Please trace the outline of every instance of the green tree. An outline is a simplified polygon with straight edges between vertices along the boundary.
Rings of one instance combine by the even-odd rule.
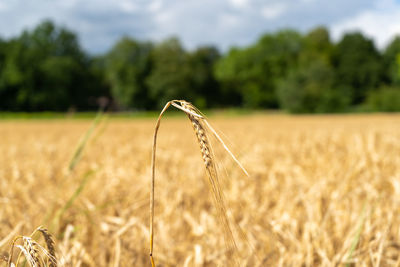
[[[397,70],[397,75],[395,75],[396,78],[394,79],[400,81],[400,54],[398,54],[397,57],[397,63],[398,69],[397,67],[398,72]]]
[[[90,71],[90,62],[80,47],[76,35],[65,28],[55,26],[51,21],[45,21],[37,26],[33,31],[24,31],[21,36],[10,41],[8,46],[2,78],[4,91],[13,99],[13,109],[26,110],[65,110],[71,107],[81,108],[85,109],[90,107],[90,98],[94,98],[100,93],[95,79]],[[11,107],[3,107],[8,109]]]
[[[393,40],[387,47],[384,52],[383,57],[387,82],[392,85],[400,86],[400,36],[396,36]]]
[[[214,75],[219,83],[220,85],[220,90],[223,97],[222,100],[224,105],[241,105],[243,101],[242,98],[241,88],[244,81],[248,77],[243,77],[244,65],[248,65],[249,60],[247,54],[251,54],[244,49],[242,50],[238,48],[232,48],[228,53],[219,59],[216,63],[214,67]]]
[[[0,73],[1,73],[4,67],[6,54],[7,54],[7,42],[0,38]]]
[[[333,49],[333,45],[330,38],[329,31],[324,27],[316,27],[315,29],[311,30],[308,34],[304,36],[303,42],[304,46],[300,58],[300,65],[306,65],[311,62],[315,60],[321,60],[331,66],[332,55]]]
[[[350,99],[342,92],[333,89],[334,73],[331,67],[326,62],[315,60],[306,66],[293,71],[288,75],[286,79],[282,80],[278,88],[278,94],[281,107],[282,107],[292,113],[334,112],[343,111],[348,106]]]
[[[151,70],[151,55],[153,47],[152,43],[145,42],[141,42],[125,37],[120,40],[105,57],[106,71],[107,80],[110,82],[112,95],[117,102],[121,107],[143,109],[150,108],[152,104],[148,94],[148,87],[145,81]]]
[[[214,76],[213,69],[216,62],[220,57],[219,51],[214,47],[201,47],[192,52],[188,54],[188,77],[190,84],[190,88],[189,88],[191,95],[195,97],[193,100],[195,105],[201,108],[207,107],[211,107],[221,105],[222,97],[219,89],[219,85],[217,81]]]
[[[284,30],[273,34],[267,34],[261,37],[259,41],[254,45],[244,49],[231,49],[227,56],[223,57],[216,65],[215,74],[217,78],[222,84],[224,90],[229,93],[233,93],[233,100],[239,101],[245,106],[255,108],[276,108],[278,105],[276,94],[277,83],[285,77],[289,70],[297,65],[302,47],[302,38],[300,34],[292,30]]]
[[[14,105],[13,98],[13,92],[9,86],[7,86],[7,83],[5,79],[6,57],[8,53],[8,49],[9,45],[8,42],[4,41],[5,40],[0,39],[0,110],[9,110]]]
[[[379,89],[380,90],[370,92],[367,99],[367,105],[372,111],[395,112],[399,112],[400,110],[400,87],[383,87]]]
[[[371,40],[366,38],[360,33],[347,33],[337,45],[334,52],[333,59],[336,75],[336,87],[348,88],[352,97],[352,104],[359,104],[364,101],[368,92],[378,87],[382,80],[382,62],[381,57]]]
[[[194,97],[191,93],[190,75],[190,70],[188,56],[178,39],[174,38],[171,38],[157,45],[152,51],[151,59],[152,63],[152,68],[150,74],[146,79],[146,83],[149,89],[150,98],[156,103],[156,107],[159,108],[172,99],[186,99],[194,103]]]
[[[278,90],[279,103],[281,107],[293,113],[333,112],[345,111],[350,101],[348,93],[341,88],[333,88],[335,74],[331,63],[333,47],[331,42],[328,30],[323,27],[317,27],[304,36],[303,41],[303,47],[300,53],[298,62],[289,66],[289,74],[279,83]]]

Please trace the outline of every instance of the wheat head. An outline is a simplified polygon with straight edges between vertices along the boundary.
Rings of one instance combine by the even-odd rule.
[[[153,255],[153,246],[154,230],[153,226],[154,222],[154,197],[155,175],[155,167],[156,145],[158,131],[162,117],[165,112],[171,105],[185,112],[190,120],[199,144],[201,153],[208,177],[209,184],[212,192],[214,203],[216,207],[220,223],[224,233],[227,254],[229,262],[229,265],[239,265],[238,256],[238,251],[227,215],[227,210],[225,205],[224,196],[219,182],[217,170],[212,150],[212,147],[207,134],[209,130],[217,139],[221,143],[225,149],[239,165],[246,175],[248,175],[246,171],[239,162],[233,155],[213,128],[210,125],[200,111],[190,103],[184,100],[174,100],[167,103],[159,115],[155,128],[154,134],[152,154],[152,172],[150,198],[150,258],[152,266],[155,266]]]
[[[40,227],[36,230],[38,231],[42,234],[46,244],[47,248],[49,262],[48,266],[51,267],[57,267],[57,259],[55,253],[55,243],[53,237],[48,231],[46,228]]]

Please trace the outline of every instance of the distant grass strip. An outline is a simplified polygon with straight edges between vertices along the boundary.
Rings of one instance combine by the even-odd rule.
[[[97,112],[76,112],[72,113],[62,112],[0,112],[0,120],[23,120],[21,121],[30,120],[76,120],[84,120],[91,119],[96,116]],[[130,112],[129,111],[125,112],[109,112],[111,118],[124,119],[129,119],[154,118],[158,116],[158,111],[134,111]]]
[[[90,111],[84,112],[75,112],[71,113],[65,112],[49,112],[0,112],[0,120],[64,120],[62,119],[71,120],[84,120],[91,119],[96,116],[97,112]],[[209,117],[218,116],[230,117],[243,116],[255,114],[280,114],[285,112],[277,110],[255,110],[240,108],[224,108],[222,109],[213,109],[205,110]],[[121,119],[136,119],[157,118],[159,114],[159,111],[124,111],[120,112],[108,112],[110,118]],[[179,116],[180,112],[176,111],[172,111],[164,115],[167,117],[172,117]]]
[[[86,119],[93,118],[96,114],[98,112],[78,112],[74,113],[58,112],[0,112],[0,120],[37,120],[60,119],[67,119],[71,118],[76,119]]]

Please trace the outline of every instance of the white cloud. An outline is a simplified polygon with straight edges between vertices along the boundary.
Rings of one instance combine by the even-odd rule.
[[[282,15],[285,11],[287,6],[282,3],[277,3],[275,4],[269,5],[262,8],[261,11],[262,16],[267,19],[275,19]]]
[[[137,12],[140,10],[139,6],[132,1],[128,0],[121,0],[119,4],[123,11],[130,13]]]
[[[148,9],[152,12],[156,12],[160,11],[163,6],[163,2],[160,0],[154,0],[148,5]]]
[[[284,27],[292,27],[304,32],[320,24],[331,25],[336,33],[355,25],[363,26],[363,30],[380,39],[386,38],[397,30],[394,22],[399,20],[400,15],[389,5],[395,6],[393,0],[239,0],[127,0],[0,0],[0,37],[9,37],[18,35],[25,28],[33,28],[41,21],[47,18],[78,33],[81,42],[84,48],[92,52],[104,52],[108,49],[123,35],[128,35],[134,38],[145,40],[160,40],[172,35],[177,35],[187,48],[193,48],[199,45],[214,44],[225,50],[233,45],[244,46],[256,41],[262,33],[275,31]],[[382,10],[387,10],[380,16]]]
[[[332,35],[335,40],[339,40],[345,32],[354,31],[360,31],[374,39],[377,46],[382,49],[390,42],[395,35],[400,35],[400,4],[396,4],[394,1],[387,1],[379,2],[379,3],[377,8],[364,11],[350,18],[340,21],[332,26]]]
[[[237,8],[244,8],[248,7],[249,1],[247,0],[229,0],[234,7]]]

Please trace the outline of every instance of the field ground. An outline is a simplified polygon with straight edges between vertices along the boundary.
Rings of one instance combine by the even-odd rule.
[[[210,122],[229,141],[228,145],[250,173],[250,177],[246,177],[217,143],[213,145],[221,169],[221,186],[224,191],[231,221],[243,229],[252,248],[248,249],[246,239],[236,237],[240,264],[244,266],[336,266],[340,265],[373,266],[400,266],[400,115],[289,116],[283,115],[231,117],[212,117]],[[56,238],[56,247],[60,266],[149,266],[148,252],[150,171],[152,137],[155,118],[142,120],[110,119],[101,123],[87,143],[81,159],[72,172],[67,169],[80,139],[90,126],[91,120],[68,120],[0,121],[0,251],[9,251],[11,238],[19,234],[27,235],[40,225],[46,226]],[[228,266],[230,254],[225,248],[224,237],[213,203],[195,136],[186,115],[165,118],[160,127],[157,160],[155,236],[154,255],[158,266]],[[254,259],[253,254],[258,254],[260,259]]]

